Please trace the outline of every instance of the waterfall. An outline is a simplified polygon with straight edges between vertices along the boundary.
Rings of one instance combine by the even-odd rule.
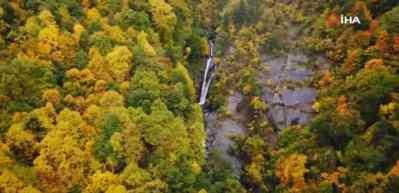
[[[205,71],[203,77],[202,85],[201,89],[200,98],[199,104],[201,105],[205,104],[209,88],[211,84],[212,80],[214,76],[214,73],[213,73],[215,65],[214,64],[213,51],[214,45],[212,41],[209,41],[210,52],[208,58],[206,62],[206,66]]]

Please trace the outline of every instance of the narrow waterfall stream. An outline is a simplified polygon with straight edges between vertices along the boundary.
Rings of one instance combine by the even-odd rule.
[[[203,77],[201,89],[199,105],[203,105],[206,103],[206,99],[208,94],[209,88],[214,77],[215,64],[214,63],[214,43],[210,40],[208,46],[209,44],[209,55],[207,60],[206,65],[205,71]]]

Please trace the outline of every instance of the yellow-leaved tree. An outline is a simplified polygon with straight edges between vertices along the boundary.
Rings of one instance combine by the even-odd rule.
[[[104,57],[105,56],[102,56],[98,48],[94,47],[91,47],[89,51],[89,58],[88,69],[94,74],[96,79],[99,80],[109,80],[112,78],[107,74],[106,65],[106,61]]]
[[[78,112],[64,109],[57,118],[56,128],[50,131],[40,143],[40,154],[34,161],[34,166],[37,176],[40,181],[40,189],[45,192],[54,193],[63,193],[67,192],[76,186],[85,186],[88,178],[96,168],[96,162],[91,154],[90,144],[92,144],[90,138],[86,133],[82,132],[84,123]]]
[[[173,31],[175,27],[177,20],[176,16],[174,12],[173,7],[163,0],[149,0],[149,3],[151,7],[151,12],[154,22],[161,32],[165,33],[169,33]]]
[[[278,161],[277,166],[276,174],[277,176],[280,180],[283,185],[288,188],[290,192],[300,192],[304,189],[306,184],[304,176],[308,171],[308,170],[305,165],[306,163],[307,157],[306,155],[298,154],[295,153],[284,157]]]
[[[118,176],[110,172],[103,172],[97,171],[94,175],[90,177],[90,181],[86,188],[84,189],[83,193],[96,193],[100,192],[111,193],[127,193],[127,192],[126,188],[122,185],[121,186],[121,181]]]
[[[21,180],[12,172],[8,170],[4,169],[0,169],[0,192],[3,193],[41,193],[39,190],[31,186],[26,184]]]
[[[115,81],[119,82],[123,82],[127,77],[128,76],[131,62],[133,56],[129,49],[125,46],[119,46],[114,48],[111,52],[107,54],[106,59],[108,63],[107,67],[109,71],[110,75]]]
[[[148,41],[147,38],[147,34],[143,31],[141,31],[137,36],[137,41],[139,45],[143,50],[145,55],[148,56],[154,56],[156,55],[156,51],[155,50]]]

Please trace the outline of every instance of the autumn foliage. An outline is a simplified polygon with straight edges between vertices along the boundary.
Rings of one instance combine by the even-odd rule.
[[[0,193],[367,193],[396,193],[399,189],[399,10],[396,0],[295,1],[248,0],[9,0],[0,3]],[[203,111],[214,111],[224,125],[223,119],[230,116],[226,98],[234,92],[241,93],[242,99],[234,110],[244,115],[231,122],[239,122],[246,132],[231,138],[232,144],[225,153],[237,159],[239,163],[230,164],[217,152],[209,152],[204,120],[209,114]],[[297,111],[296,107],[270,103],[265,96],[288,89],[294,90],[303,86],[315,87],[315,95],[303,111],[310,115],[307,123],[293,124],[279,130],[270,118],[272,106],[276,105],[284,111]],[[288,80],[285,86],[273,88],[273,81],[264,77],[267,70],[262,65],[268,57],[283,56],[296,52],[309,54],[312,58],[301,65],[315,72],[300,84]],[[206,105],[201,107],[197,102],[200,79],[205,60],[209,55],[208,39],[215,42],[214,52],[217,69],[210,90]],[[358,25],[340,25],[340,14],[359,16],[362,23]],[[315,64],[314,58],[321,58],[322,64]],[[285,63],[296,62],[289,56]],[[281,71],[294,70],[289,67]]]

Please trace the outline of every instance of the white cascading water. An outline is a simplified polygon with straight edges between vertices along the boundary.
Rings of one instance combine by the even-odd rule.
[[[213,55],[213,46],[214,48],[213,42],[209,41],[210,52],[209,55],[208,59],[207,59],[205,72],[203,78],[202,86],[201,89],[199,105],[204,105],[206,101],[207,96],[210,85],[214,76],[213,70],[214,66]]]

